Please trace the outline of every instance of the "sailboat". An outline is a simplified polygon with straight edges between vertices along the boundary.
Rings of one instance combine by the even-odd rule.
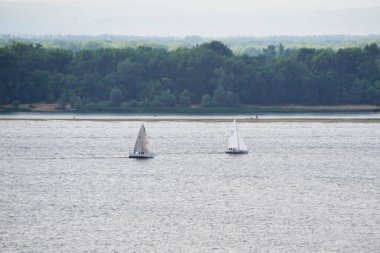
[[[248,153],[248,149],[244,141],[239,134],[237,124],[235,119],[234,118],[232,129],[231,129],[228,141],[228,149],[226,152],[226,153],[233,154],[246,154]]]
[[[148,149],[148,139],[145,128],[144,124],[142,124],[139,131],[134,148],[134,150],[129,152],[129,158],[152,158],[156,155]]]

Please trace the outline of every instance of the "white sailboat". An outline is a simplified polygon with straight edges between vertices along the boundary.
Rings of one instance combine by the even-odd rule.
[[[226,153],[233,154],[246,154],[248,153],[248,149],[244,141],[239,134],[237,124],[235,118],[233,124],[231,131],[230,132],[230,133],[228,141],[228,149],[226,152]]]
[[[156,155],[154,153],[149,150],[148,143],[148,139],[145,128],[144,124],[142,124],[139,131],[134,148],[134,150],[129,153],[129,158],[152,158]]]

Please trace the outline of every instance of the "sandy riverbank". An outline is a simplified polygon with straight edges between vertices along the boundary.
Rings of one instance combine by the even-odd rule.
[[[101,122],[193,122],[208,123],[227,122],[231,122],[231,119],[227,118],[211,118],[207,119],[193,118],[177,118],[134,118],[112,119],[81,118],[51,118],[47,119],[37,118],[0,118],[0,122],[3,121],[78,121]],[[238,122],[245,123],[380,123],[380,118],[369,119],[335,118],[274,118],[268,119],[237,119]]]

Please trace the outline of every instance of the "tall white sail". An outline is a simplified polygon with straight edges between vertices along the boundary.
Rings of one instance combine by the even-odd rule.
[[[244,141],[238,132],[238,137],[239,149],[243,151],[247,151],[248,149]]]
[[[236,122],[234,119],[233,125],[231,129],[228,141],[228,148],[231,149],[238,149],[239,147],[239,141],[237,127]]]
[[[149,151],[148,144],[148,140],[144,124],[142,124],[139,131],[134,148],[134,152],[141,152],[148,153]]]

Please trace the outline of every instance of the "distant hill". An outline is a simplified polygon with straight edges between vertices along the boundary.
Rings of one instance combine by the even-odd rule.
[[[330,48],[334,50],[351,47],[364,47],[365,45],[375,43],[380,44],[380,34],[376,35],[358,36],[339,35],[319,36],[277,36],[255,37],[203,37],[194,35],[183,37],[165,37],[143,36],[115,35],[109,35],[107,34],[94,36],[86,35],[22,35],[0,34],[0,47],[14,42],[33,43],[38,43],[47,48],[59,48],[74,51],[79,51],[85,49],[116,48],[117,49],[129,47],[136,48],[139,46],[148,46],[154,48],[163,48],[169,50],[174,50],[178,48],[191,48],[199,44],[206,43],[215,40],[220,41],[226,45],[236,54],[240,55],[244,54],[252,56],[258,55],[269,45],[274,45],[283,44],[286,48],[295,49],[304,47],[321,48]]]

